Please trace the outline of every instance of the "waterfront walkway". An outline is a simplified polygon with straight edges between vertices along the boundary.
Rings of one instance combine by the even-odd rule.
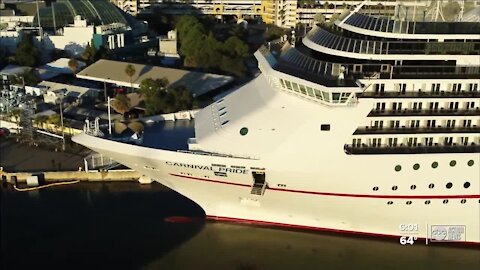
[[[3,170],[9,172],[15,172],[19,171],[26,172],[51,171],[78,171],[79,167],[84,167],[84,158],[90,154],[91,150],[86,150],[77,154],[58,151],[47,150],[39,147],[29,146],[24,144],[20,144],[11,139],[6,140],[2,137],[0,140],[0,167],[3,167]]]

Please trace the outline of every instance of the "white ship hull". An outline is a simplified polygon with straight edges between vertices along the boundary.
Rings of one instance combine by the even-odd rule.
[[[349,157],[342,160],[352,169],[338,171],[340,176],[334,179],[321,175],[291,173],[283,171],[266,170],[268,186],[262,197],[251,193],[253,180],[249,168],[265,167],[260,160],[219,157],[152,149],[112,141],[82,134],[75,137],[75,141],[116,160],[138,171],[189,198],[203,208],[207,216],[216,219],[342,232],[388,236],[413,235],[419,239],[431,237],[431,225],[461,225],[466,227],[465,241],[476,243],[480,242],[480,207],[478,189],[474,189],[468,196],[457,183],[454,192],[446,192],[430,191],[427,186],[433,175],[422,179],[413,179],[419,188],[410,191],[411,176],[405,175],[405,179],[400,179],[392,173],[373,173],[400,162],[407,162],[413,157],[406,155],[400,155],[369,157],[370,166],[363,164],[355,166],[356,161]],[[478,187],[479,173],[475,166],[471,167],[458,165],[458,171],[443,171],[438,174],[454,178],[462,170],[462,179],[471,179],[474,185]],[[391,183],[391,178],[395,179],[401,191],[394,194],[374,193],[370,187],[378,185],[379,181]],[[211,164],[225,164],[227,169],[231,166],[245,166],[247,170],[228,171],[225,177],[214,175],[219,171],[227,171]],[[422,159],[428,160],[433,158],[441,164],[449,163],[451,155],[422,155]],[[472,158],[478,160],[478,154],[469,154],[455,155],[459,164],[465,163]],[[417,227],[410,232],[400,229],[403,224],[412,224]],[[443,181],[437,180],[439,188],[444,188]],[[287,187],[279,187],[277,183],[288,183]]]

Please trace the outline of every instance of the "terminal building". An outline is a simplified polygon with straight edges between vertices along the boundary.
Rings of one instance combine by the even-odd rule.
[[[373,0],[369,1],[357,0],[331,0],[327,1],[319,0],[313,1],[291,0],[186,0],[131,0],[127,1],[117,0],[110,0],[123,10],[132,14],[152,12],[152,9],[156,7],[164,13],[177,15],[184,14],[198,14],[213,15],[220,19],[224,16],[233,15],[240,19],[246,17],[261,18],[263,22],[270,24],[274,24],[281,27],[295,27],[299,22],[309,26],[313,25],[316,14],[322,13],[327,20],[334,14],[340,14],[343,10],[348,9],[361,3],[364,3],[366,9],[371,9],[387,15],[394,15],[397,2],[407,6],[424,6],[430,4],[430,0],[419,1],[411,0]]]

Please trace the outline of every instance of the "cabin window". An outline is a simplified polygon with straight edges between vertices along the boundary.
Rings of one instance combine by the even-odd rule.
[[[302,94],[306,95],[307,94],[306,91],[305,86],[301,85],[299,85],[300,90]]]
[[[248,128],[244,127],[240,129],[240,134],[243,136],[247,135],[248,131]]]
[[[321,130],[324,131],[330,131],[330,124],[322,124],[321,126]]]
[[[325,91],[322,91],[323,97],[323,98],[326,102],[330,102],[330,93]]]
[[[338,103],[340,98],[340,93],[332,93],[332,100],[334,103]]]
[[[285,81],[285,86],[286,84],[287,89],[292,90],[292,86],[290,82],[289,81]]]
[[[294,91],[299,92],[299,89],[297,84],[292,82],[292,84]]]
[[[307,90],[307,92],[309,96],[314,97],[315,97],[315,95],[312,88],[308,87],[306,88]]]

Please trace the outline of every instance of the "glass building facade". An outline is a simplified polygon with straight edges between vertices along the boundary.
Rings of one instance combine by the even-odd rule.
[[[60,28],[73,23],[75,16],[79,15],[84,19],[86,19],[89,23],[97,25],[101,24],[122,23],[128,25],[127,21],[120,10],[113,4],[105,0],[58,0],[49,6],[40,9],[40,23],[43,28]],[[35,27],[38,23],[37,16],[35,16],[34,23]]]

